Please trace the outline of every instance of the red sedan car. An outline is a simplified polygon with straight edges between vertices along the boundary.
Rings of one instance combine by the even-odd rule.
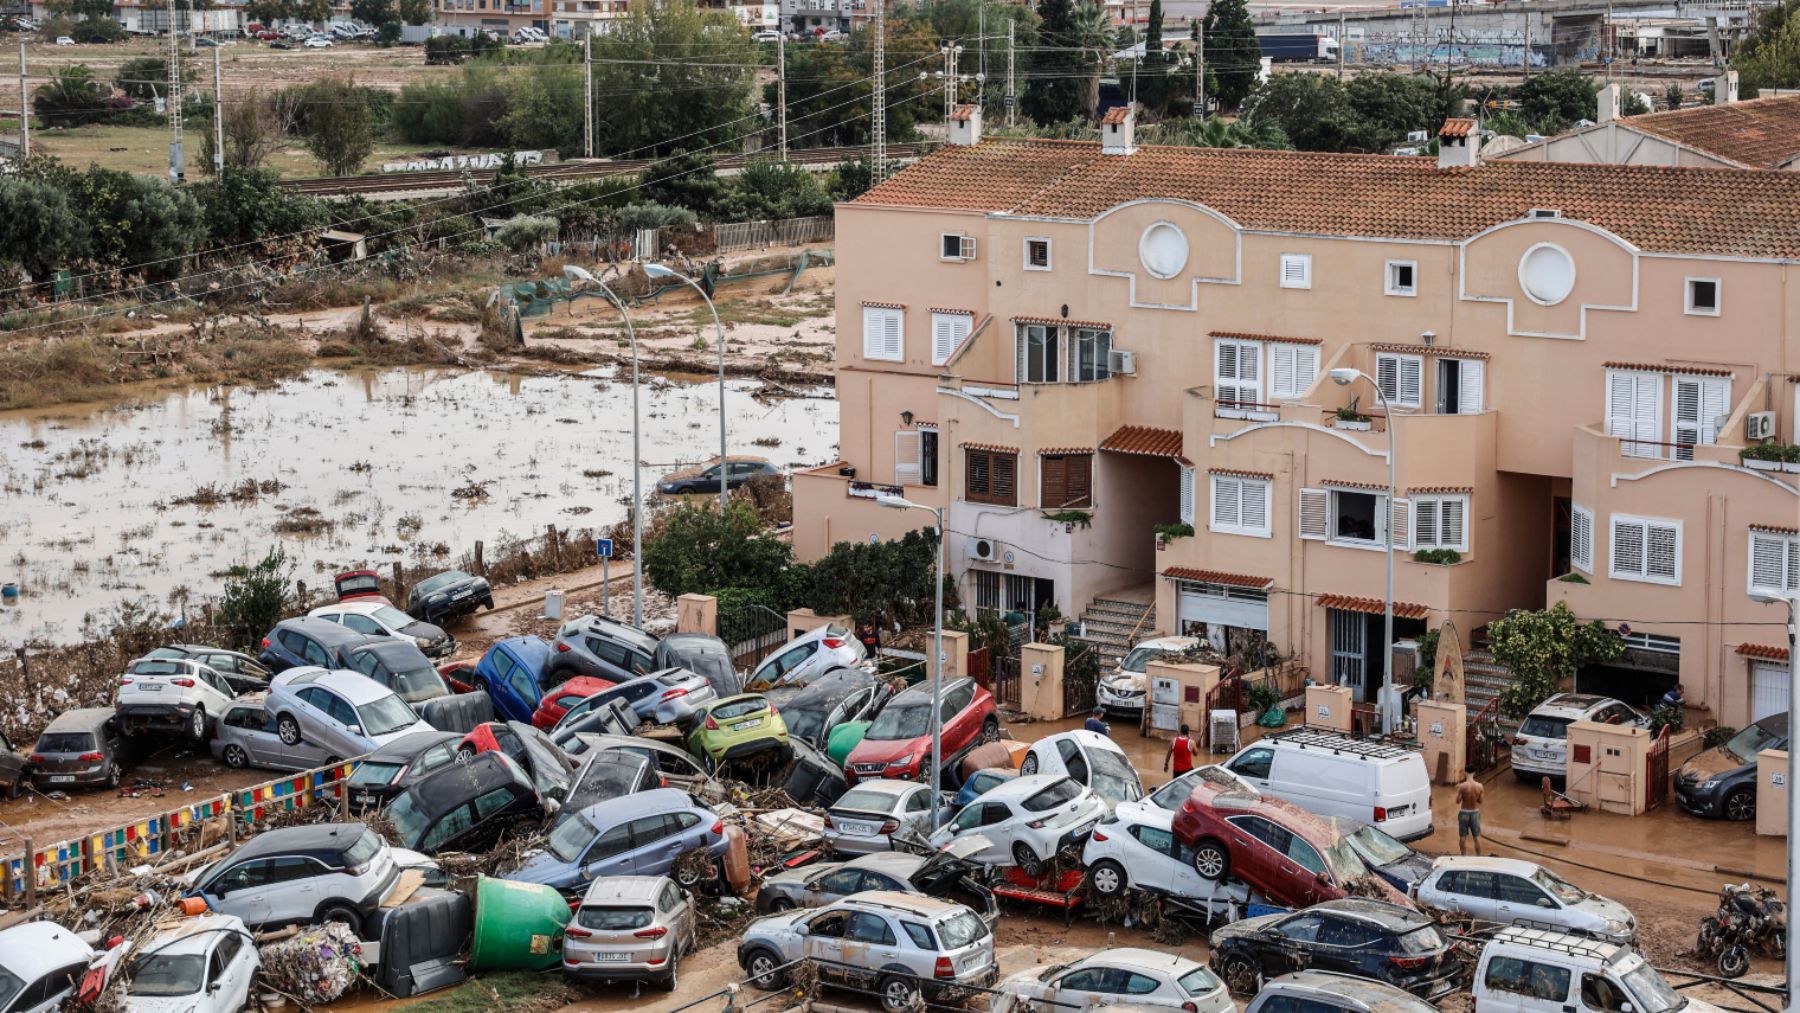
[[[544,696],[533,715],[532,722],[535,727],[546,730],[551,730],[573,705],[586,698],[616,685],[612,680],[584,676],[571,679]]]
[[[914,781],[930,763],[932,691],[929,681],[909,688],[893,697],[878,714],[862,740],[845,759],[845,776],[852,785],[860,779],[888,778]],[[999,725],[995,703],[990,693],[972,679],[962,677],[943,686],[942,756],[944,769],[953,769],[962,756],[978,744],[998,739]]]
[[[1192,850],[1194,867],[1205,879],[1218,880],[1231,874],[1283,905],[1299,908],[1350,896],[1350,884],[1365,880],[1381,891],[1383,899],[1410,906],[1410,901],[1380,877],[1372,874],[1332,824],[1284,800],[1241,792],[1228,786],[1202,781],[1196,786],[1175,817],[1172,828],[1181,845]]]

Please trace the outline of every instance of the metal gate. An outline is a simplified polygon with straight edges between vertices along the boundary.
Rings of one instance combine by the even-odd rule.
[[[1096,688],[1100,665],[1099,651],[1095,646],[1084,644],[1072,655],[1066,656],[1064,667],[1064,718],[1090,712],[1096,704]]]
[[[787,617],[763,605],[749,605],[718,616],[718,634],[728,647],[734,666],[746,673],[788,640]]]
[[[1022,710],[1021,661],[1017,655],[1001,655],[990,659],[990,669],[995,686],[992,692],[1000,708],[1017,712]]]
[[[1671,726],[1665,725],[1655,738],[1649,748],[1646,760],[1646,810],[1657,808],[1667,802],[1670,787],[1669,754]]]
[[[1362,613],[1332,608],[1329,612],[1330,622],[1331,676],[1333,684],[1354,688],[1357,698],[1361,699],[1365,668],[1367,620]]]

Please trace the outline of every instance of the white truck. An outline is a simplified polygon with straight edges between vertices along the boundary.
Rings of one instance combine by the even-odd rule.
[[[1548,930],[1508,928],[1496,933],[1483,949],[1471,987],[1477,1010],[1487,1013],[1721,1013],[1719,1008],[1676,991],[1641,954],[1627,946]]]

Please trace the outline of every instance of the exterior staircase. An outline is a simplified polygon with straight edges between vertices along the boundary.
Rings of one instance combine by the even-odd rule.
[[[1099,597],[1091,602],[1080,618],[1083,634],[1077,639],[1095,646],[1099,654],[1100,671],[1104,672],[1114,669],[1130,649],[1132,639],[1142,639],[1156,628],[1155,605],[1126,599]]]
[[[1471,719],[1511,684],[1512,677],[1509,671],[1497,663],[1491,652],[1482,647],[1477,647],[1465,653],[1463,664],[1465,676],[1465,702],[1468,714]],[[1497,707],[1494,712],[1500,727],[1509,732],[1516,731],[1518,722],[1500,714]]]

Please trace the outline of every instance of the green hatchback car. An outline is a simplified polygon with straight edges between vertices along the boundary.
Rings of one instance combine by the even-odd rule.
[[[697,716],[696,724],[687,741],[688,749],[712,770],[727,762],[744,760],[772,750],[785,752],[788,740],[787,728],[774,703],[761,694],[752,693],[728,697],[706,705]]]

